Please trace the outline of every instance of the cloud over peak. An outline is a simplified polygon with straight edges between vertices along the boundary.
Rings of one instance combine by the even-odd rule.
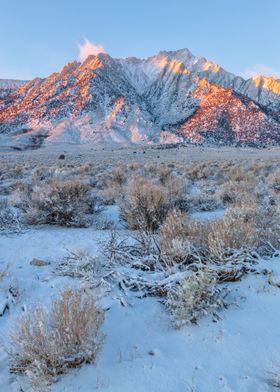
[[[87,39],[84,39],[84,40],[83,44],[80,44],[79,47],[79,57],[81,61],[83,61],[90,55],[97,55],[100,53],[105,53],[105,51],[104,47],[100,44],[95,44]]]

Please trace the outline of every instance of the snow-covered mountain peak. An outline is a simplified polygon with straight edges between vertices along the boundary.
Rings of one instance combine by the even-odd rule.
[[[142,59],[132,57],[116,59],[107,54],[90,55],[82,62],[74,61],[64,66],[60,72],[54,73],[45,79],[37,78],[25,83],[2,82],[3,89],[0,82],[0,143],[2,135],[12,135],[12,141],[19,140],[32,145],[39,145],[46,140],[53,143],[57,140],[70,142],[84,141],[114,143],[156,143],[162,141],[188,140],[195,142],[208,141],[227,144],[240,143],[269,144],[280,143],[280,81],[273,78],[261,76],[247,80],[226,71],[216,63],[203,57],[195,56],[186,48],[174,51],[162,51],[153,56]]]
[[[184,49],[181,49],[173,51],[163,51],[159,52],[159,55],[162,55],[169,58],[170,59],[176,59],[183,62],[186,62],[195,57],[190,51],[190,50],[186,48],[182,48]]]

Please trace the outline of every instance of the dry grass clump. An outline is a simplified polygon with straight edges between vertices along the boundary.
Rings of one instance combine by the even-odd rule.
[[[235,204],[241,204],[241,203],[254,201],[256,199],[255,192],[255,185],[257,184],[243,181],[239,182],[232,181],[228,181],[221,186],[217,194],[222,203],[226,205]]]
[[[48,168],[43,165],[41,165],[32,170],[31,175],[31,179],[34,184],[45,180],[49,178],[53,175],[54,169]]]
[[[111,180],[112,182],[121,186],[124,184],[125,180],[125,168],[123,166],[119,166],[115,168],[114,168],[111,173]]]
[[[11,371],[25,374],[28,378],[33,389],[37,391],[46,391],[52,382],[55,382],[59,375],[65,373],[68,368],[74,368],[86,363],[94,361],[102,345],[103,337],[100,333],[100,329],[104,319],[104,313],[97,305],[93,296],[88,292],[79,290],[67,289],[62,291],[57,299],[53,299],[51,308],[48,310],[39,304],[34,310],[29,312],[18,319],[15,327],[11,334],[11,342],[13,348],[11,354]]]
[[[280,204],[276,205],[272,204],[274,205],[262,206],[257,212],[255,216],[255,220],[258,230],[258,239],[259,244],[258,251],[261,255],[266,256],[272,256],[275,252],[278,253],[277,250],[279,250],[280,244]]]
[[[152,165],[139,171],[139,174],[129,178],[127,184],[122,186],[118,192],[122,195],[118,197],[117,202],[121,210],[121,213],[129,228],[134,229],[144,229],[149,231],[153,231],[159,228],[169,210],[176,206],[185,209],[186,207],[186,181],[184,178],[174,174],[168,166],[160,165],[159,167]],[[151,177],[151,172],[154,175]]]
[[[207,179],[210,177],[209,176],[213,175],[214,170],[210,164],[206,162],[197,162],[190,165],[190,166],[186,168],[186,171],[189,177],[193,180],[198,180]]]
[[[218,290],[216,285],[217,279],[214,271],[204,270],[201,269],[196,272],[192,272],[183,280],[168,291],[165,303],[173,318],[176,327],[180,327],[188,323],[196,323],[201,317],[222,307],[224,305],[220,295],[220,291]]]
[[[256,223],[252,215],[250,219],[250,215],[254,211],[246,211],[241,208],[235,208],[227,211],[223,218],[217,220],[202,222],[194,222],[189,226],[190,236],[193,242],[206,258],[213,262],[225,262],[228,256],[234,251],[255,249],[258,243],[258,232]]]
[[[236,183],[230,182],[226,182],[226,183],[222,185],[218,193],[220,199],[223,204],[231,204],[236,202],[239,196],[238,189],[237,191]]]
[[[267,177],[271,172],[275,166],[275,162],[271,161],[264,161],[261,159],[256,159],[258,160],[253,160],[250,164],[250,166],[248,172],[256,177],[264,176]]]
[[[222,238],[226,248],[239,249],[243,247],[247,247],[248,248],[252,247],[256,244],[257,238],[256,226],[254,220],[254,209],[232,208],[226,212],[224,218],[220,220],[218,220],[214,223],[213,232],[216,233],[213,237]]]
[[[17,196],[19,207],[23,208],[25,222],[29,224],[54,224],[64,226],[72,226],[81,227],[87,225],[86,214],[89,212],[93,202],[90,192],[90,186],[79,180],[59,180],[55,179],[48,182],[43,182],[36,185],[33,188],[26,186],[24,191],[13,197],[14,201]]]
[[[180,212],[175,210],[169,213],[160,230],[158,242],[162,258],[169,260],[167,264],[185,263],[189,264],[198,259],[206,264],[211,263],[226,263],[233,254],[240,251],[249,252],[258,249],[260,242],[260,228],[258,227],[257,212],[252,208],[232,208],[227,211],[223,217],[217,220],[200,221],[192,220],[188,218]]]
[[[260,207],[253,203],[244,203],[228,209],[221,219],[201,221],[189,219],[178,211],[173,211],[169,213],[159,232],[159,246],[162,257],[169,258],[169,264],[181,262],[187,263],[192,262],[193,258],[198,256],[205,263],[226,263],[235,258],[239,253],[241,259],[246,260],[248,255],[258,254],[262,256],[271,256],[279,249],[280,241],[280,211],[277,205],[263,205]]]
[[[103,204],[107,205],[114,204],[120,193],[121,189],[125,182],[126,178],[125,168],[123,166],[119,166],[110,171],[101,174],[99,180],[99,188],[101,188],[98,193],[102,200]]]
[[[161,257],[167,260],[167,264],[173,264],[179,262],[183,262],[190,253],[189,244],[187,237],[187,231],[188,219],[187,215],[179,210],[175,209],[169,212],[160,229],[159,236],[159,246],[161,253]]]
[[[246,169],[246,165],[244,162],[242,166],[234,164],[228,167],[229,168],[225,171],[230,181],[236,182],[240,182],[244,181],[249,182],[255,179],[250,175],[248,173]]]
[[[171,176],[163,185],[167,193],[171,203],[175,204],[173,205],[180,204],[181,200],[186,200],[186,191],[187,185],[186,187],[186,182],[183,178],[176,176]]]
[[[145,178],[141,177],[135,177],[137,178],[130,179],[127,186],[123,188],[123,193],[121,198],[119,198],[118,203],[123,218],[127,223],[128,227],[132,229],[144,229],[149,231],[153,231],[157,229],[163,221],[167,214],[170,208],[170,201],[168,194],[163,186]]]

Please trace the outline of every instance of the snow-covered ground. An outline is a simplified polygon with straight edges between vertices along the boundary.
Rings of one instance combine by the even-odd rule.
[[[87,365],[79,369],[69,371],[52,388],[52,392],[91,392],[95,390],[113,392],[186,392],[190,391],[209,392],[246,392],[251,391],[262,392],[275,390],[270,381],[280,362],[280,330],[279,326],[280,312],[280,288],[269,285],[267,276],[261,273],[248,275],[239,282],[228,283],[230,307],[220,312],[221,320],[215,321],[209,315],[202,319],[198,325],[186,326],[179,330],[172,328],[170,318],[164,307],[157,298],[138,299],[132,293],[127,299],[128,306],[124,307],[118,299],[117,292],[109,293],[106,299],[106,317],[103,329],[106,335],[106,341],[95,365]],[[79,229],[65,229],[45,226],[26,230],[19,234],[0,235],[0,270],[8,265],[8,273],[1,283],[1,302],[6,299],[8,283],[19,289],[18,303],[10,304],[10,310],[0,317],[0,391],[9,392],[29,391],[24,379],[9,373],[8,357],[6,351],[9,331],[17,315],[21,313],[23,308],[39,301],[45,303],[60,289],[72,283],[70,278],[55,277],[52,273],[54,263],[69,250],[85,249],[89,252],[98,254],[102,242],[109,238],[109,230],[98,231],[91,228]],[[258,266],[259,271],[271,268],[275,280],[280,279],[280,256],[269,260],[264,260]],[[33,266],[29,263],[34,257],[49,261],[49,265],[42,267]],[[103,213],[118,223],[117,212],[110,207]]]

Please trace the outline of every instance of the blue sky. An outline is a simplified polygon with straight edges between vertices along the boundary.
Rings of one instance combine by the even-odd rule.
[[[137,56],[144,57],[155,54],[161,50],[173,50],[186,47],[197,55],[202,55],[215,62],[232,72],[249,76],[255,72],[280,75],[280,52],[279,48],[280,32],[280,0],[122,0],[8,0],[0,2],[0,78],[12,78],[27,79],[37,76],[45,76],[60,69],[65,63],[79,57],[79,47],[86,39],[91,42],[103,46],[106,52],[115,57]]]

